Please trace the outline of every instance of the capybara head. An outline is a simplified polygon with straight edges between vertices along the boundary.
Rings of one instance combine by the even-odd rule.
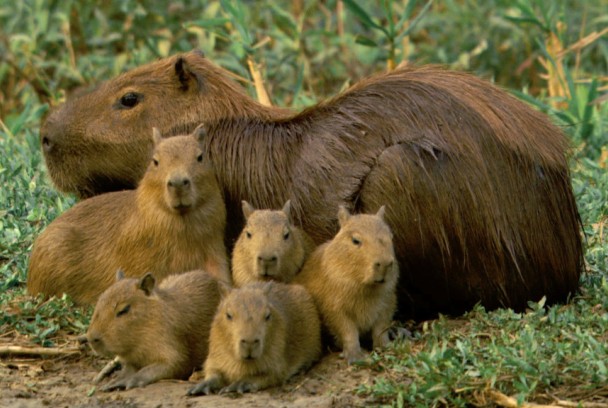
[[[40,138],[43,152],[49,173],[57,188],[65,192],[73,192],[83,198],[109,191],[126,188],[135,188],[145,171],[152,145],[149,130],[155,126],[164,135],[170,136],[189,133],[200,123],[215,120],[221,117],[244,116],[250,110],[259,108],[253,100],[243,100],[243,90],[227,78],[226,72],[206,59],[199,50],[144,65],[127,72],[90,90],[76,93],[68,98],[67,102],[51,113],[41,128]],[[234,104],[239,99],[242,103]]]
[[[163,197],[160,204],[166,211],[183,214],[198,207],[206,198],[206,186],[216,183],[212,167],[208,160],[203,154],[200,143],[205,134],[205,128],[201,125],[195,129],[193,134],[185,136],[179,136],[163,139],[157,129],[153,127],[154,152],[147,171],[142,180],[140,188],[146,190],[146,197],[154,196]]]
[[[345,207],[340,206],[338,214],[340,229],[330,244],[327,250],[330,254],[328,254],[333,266],[329,270],[342,274],[350,274],[349,277],[365,285],[377,285],[396,278],[397,270],[393,244],[392,232],[384,220],[385,206],[381,207],[376,214],[363,214],[351,215]]]
[[[280,329],[284,330],[280,323],[282,317],[269,301],[268,296],[272,283],[254,283],[238,289],[230,289],[224,287],[225,294],[214,320],[214,324],[223,333],[226,345],[232,352],[233,357],[238,360],[253,361],[260,358],[271,348],[275,346],[276,339],[280,334]]]
[[[291,264],[297,256],[301,259],[303,249],[296,246],[303,245],[302,242],[297,241],[292,232],[293,227],[290,217],[290,201],[289,199],[281,210],[256,210],[246,201],[241,202],[246,222],[241,238],[240,249],[246,252],[246,259],[251,263],[250,268],[255,274],[257,278],[266,279],[287,280],[291,277],[283,278],[280,274],[284,267],[290,270],[294,269]]]
[[[159,304],[155,301],[154,292],[156,283],[154,277],[149,273],[139,279],[133,278],[125,278],[122,271],[118,271],[115,283],[98,298],[87,334],[88,342],[96,353],[106,357],[123,356],[128,356],[136,352],[144,337],[155,336],[154,328],[159,317]]]

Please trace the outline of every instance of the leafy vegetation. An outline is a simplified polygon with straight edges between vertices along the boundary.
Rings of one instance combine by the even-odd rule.
[[[583,402],[606,397],[608,308],[606,221],[608,212],[607,134],[608,4],[604,1],[491,0],[384,0],[377,2],[299,0],[249,3],[241,0],[152,2],[147,0],[116,2],[29,0],[18,2],[0,0],[0,180],[0,333],[16,332],[39,344],[52,345],[64,333],[84,333],[90,312],[74,307],[68,299],[39,300],[24,295],[27,261],[34,239],[46,225],[76,201],[55,191],[47,178],[37,138],[41,119],[74,88],[97,82],[156,58],[198,47],[219,64],[231,70],[252,94],[262,98],[265,91],[271,103],[300,108],[337,92],[359,77],[404,63],[439,63],[477,73],[513,90],[516,95],[552,116],[571,138],[573,149],[571,171],[586,241],[586,273],[581,279],[581,289],[567,305],[544,306],[544,300],[535,299],[525,314],[508,310],[486,311],[480,307],[457,319],[443,318],[417,326],[415,338],[376,355],[372,368],[380,371],[372,385],[361,386],[359,392],[379,404],[398,406],[481,405],[496,402],[498,391],[518,401],[554,402],[557,398]]]

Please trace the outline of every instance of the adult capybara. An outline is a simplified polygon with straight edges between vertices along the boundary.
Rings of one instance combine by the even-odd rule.
[[[397,305],[396,288],[399,272],[394,253],[392,232],[384,220],[385,207],[383,205],[375,215],[365,214],[350,215],[346,208],[340,207],[338,214],[340,229],[332,240],[319,246],[310,256],[299,274],[294,278],[293,282],[304,286],[312,296],[318,309],[324,324],[343,350],[343,355],[349,363],[365,359],[360,346],[360,335],[371,332],[374,348],[387,346],[389,339],[388,331]]]
[[[141,278],[125,278],[121,271],[117,274],[117,281],[99,297],[87,334],[88,343],[98,354],[108,357],[118,356],[122,369],[118,377],[102,388],[107,391],[115,389],[141,387],[165,378],[187,379],[194,370],[201,367],[207,355],[209,332],[220,298],[217,280],[205,272],[199,270],[168,276],[158,284],[152,274],[148,273]]]
[[[364,79],[341,94],[296,114],[256,103],[228,78],[227,73],[196,52],[163,59],[133,70],[73,98],[49,116],[41,131],[41,141],[50,175],[59,189],[87,196],[124,187],[134,187],[144,171],[149,140],[146,130],[154,125],[168,135],[191,130],[202,121],[209,125],[204,151],[215,167],[228,209],[227,241],[234,240],[242,229],[241,201],[246,200],[257,208],[278,208],[290,198],[294,220],[319,244],[331,238],[337,230],[336,209],[340,204],[354,212],[371,212],[386,203],[386,220],[394,234],[394,245],[400,269],[398,304],[401,317],[422,318],[436,313],[461,313],[479,302],[488,308],[504,306],[522,310],[529,300],[563,301],[577,288],[582,267],[582,253],[579,218],[570,183],[567,155],[568,140],[545,116],[491,84],[468,74],[431,67],[406,67]]]
[[[188,390],[189,395],[209,394],[216,391],[225,392],[252,392],[282,383],[299,371],[307,367],[320,357],[321,350],[320,325],[319,316],[312,299],[308,292],[300,285],[289,285],[274,281],[258,282],[227,292],[221,302],[212,324],[209,341],[209,354],[204,366],[205,380]]]
[[[257,281],[274,280],[286,283],[290,282],[303,265],[306,258],[314,248],[314,243],[307,234],[291,223],[290,206],[289,199],[281,210],[256,209],[244,200],[242,206],[246,224],[235,244],[232,255],[232,279],[235,286],[239,287]]]
[[[116,270],[123,269],[128,277],[139,277],[151,271],[158,280],[167,275],[202,268],[229,283],[230,275],[224,239],[226,210],[210,161],[204,157],[200,142],[206,132],[200,127],[191,135],[161,139],[159,132],[154,130],[155,148],[147,171],[137,189],[103,194],[80,202],[53,221],[35,241],[30,259],[27,283],[28,291],[32,294],[60,295],[66,292],[76,303],[93,304],[100,294],[113,283]]]

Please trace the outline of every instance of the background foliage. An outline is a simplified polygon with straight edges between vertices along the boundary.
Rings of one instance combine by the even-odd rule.
[[[414,339],[376,356],[373,369],[381,371],[374,385],[359,391],[389,405],[450,405],[485,404],[498,398],[496,392],[512,395],[518,401],[592,400],[608,398],[606,365],[608,322],[607,247],[604,236],[607,211],[608,178],[606,172],[608,40],[608,0],[461,0],[357,2],[353,0],[284,0],[268,2],[240,0],[176,1],[165,3],[152,1],[0,0],[0,213],[0,332],[20,332],[39,344],[50,345],[64,332],[83,333],[90,311],[75,309],[67,298],[43,302],[24,295],[27,260],[34,239],[49,222],[74,203],[74,199],[56,193],[46,175],[38,139],[38,129],[45,114],[79,86],[93,84],[151,60],[195,48],[234,73],[255,96],[254,75],[259,75],[272,104],[302,108],[337,92],[363,76],[402,64],[441,63],[458,70],[469,70],[512,90],[516,95],[551,115],[572,139],[572,182],[585,228],[587,270],[580,291],[569,304],[544,307],[543,301],[531,303],[529,313],[517,314],[505,309],[486,313],[481,307],[458,319],[441,318],[418,326]]]

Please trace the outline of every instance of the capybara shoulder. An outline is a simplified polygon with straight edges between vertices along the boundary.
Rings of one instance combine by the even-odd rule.
[[[122,268],[127,276],[136,277],[152,271],[159,280],[166,275],[201,268],[224,280],[231,281],[224,241],[226,210],[213,168],[204,158],[200,142],[205,130],[200,128],[191,135],[162,139],[157,130],[153,131],[155,149],[144,177],[136,190],[104,194],[80,202],[53,221],[35,241],[30,259],[27,286],[31,294],[59,295],[66,293],[79,304],[93,304],[101,293],[112,284],[115,271]]]
[[[375,214],[363,214],[351,215],[344,207],[340,207],[338,215],[341,228],[332,240],[322,245],[312,253],[294,282],[301,284],[309,291],[318,307],[323,321],[344,351],[344,355],[350,363],[363,358],[359,340],[359,335],[371,331],[374,347],[383,347],[389,342],[388,331],[396,306],[396,286],[398,278],[398,268],[394,253],[391,230],[384,220],[384,206]]]
[[[105,390],[139,387],[167,378],[187,379],[195,369],[200,368],[208,353],[208,340],[211,324],[220,299],[217,280],[205,271],[197,270],[167,277],[159,283],[149,273],[140,278],[125,278],[120,270],[117,275],[117,281],[102,294],[97,302],[87,334],[89,344],[100,355],[111,358],[117,356],[123,365],[122,374],[105,386]]]
[[[290,282],[301,268],[307,256],[314,248],[314,243],[305,232],[293,224],[290,213],[290,203],[289,199],[281,210],[266,210],[254,209],[246,200],[242,203],[246,224],[235,245],[232,256],[232,277],[234,284],[238,287],[257,281],[274,280],[286,283]]]
[[[321,350],[319,317],[312,298],[302,286],[271,281],[254,283],[229,291],[223,298],[213,321],[209,342],[209,355],[205,364],[205,380],[189,391],[189,395],[208,394],[221,389],[225,392],[251,392],[281,383],[319,358]]]

